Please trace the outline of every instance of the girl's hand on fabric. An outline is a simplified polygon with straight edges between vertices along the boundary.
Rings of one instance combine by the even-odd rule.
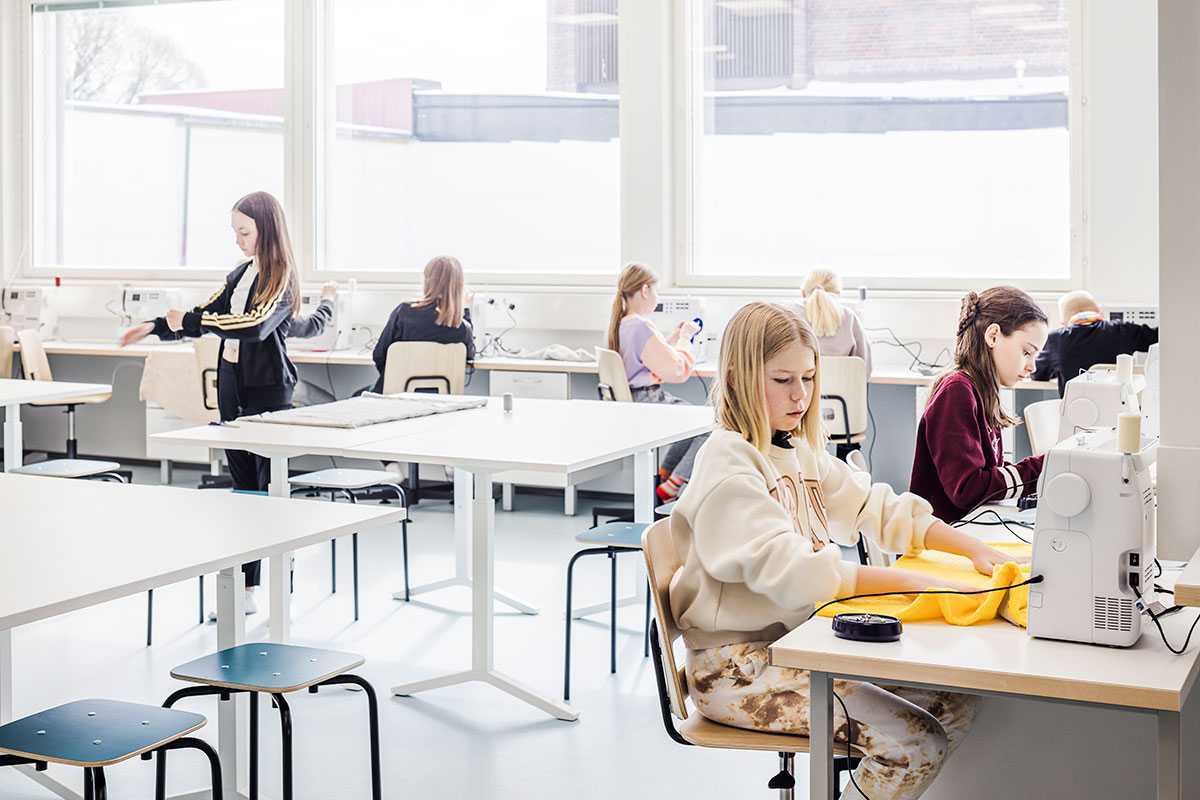
[[[337,286],[336,282],[327,282],[322,287],[320,296],[322,300],[329,300],[331,301],[335,299],[337,294]]]
[[[165,319],[168,327],[171,331],[176,332],[182,330],[183,323],[184,311],[177,309],[169,309],[165,316]]]
[[[981,543],[968,554],[976,570],[985,575],[992,575],[996,567],[1009,562],[1022,563],[1022,558],[996,549]],[[1024,562],[1029,560],[1025,557]]]
[[[153,323],[143,323],[125,330],[120,337],[120,346],[125,347],[135,343],[143,339],[153,331]]]

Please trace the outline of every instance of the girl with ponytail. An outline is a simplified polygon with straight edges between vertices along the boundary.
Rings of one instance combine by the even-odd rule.
[[[842,285],[839,276],[831,270],[822,268],[810,271],[802,287],[803,303],[802,308],[803,316],[817,335],[822,356],[857,356],[865,361],[868,379],[871,373],[871,348],[860,320],[852,310],[842,305],[839,298],[842,291]]]
[[[1014,464],[1004,461],[1001,430],[1019,423],[1000,406],[1000,391],[1030,376],[1048,335],[1047,315],[1028,294],[1014,287],[999,286],[978,293],[970,292],[962,301],[958,323],[953,367],[935,382],[919,427],[910,490],[931,502],[935,515],[948,521],[958,520],[981,504],[1035,493],[1044,457],[1036,455]]]
[[[658,305],[657,277],[647,266],[632,262],[621,272],[613,302],[607,336],[607,348],[620,353],[624,362],[626,375],[634,401],[675,404],[686,402],[665,391],[662,383],[685,383],[691,375],[695,360],[687,341],[690,323],[682,322],[665,338],[648,317]],[[706,437],[698,437],[673,444],[660,463],[660,484],[657,490],[659,500],[666,502],[676,498],[687,482],[696,453]]]

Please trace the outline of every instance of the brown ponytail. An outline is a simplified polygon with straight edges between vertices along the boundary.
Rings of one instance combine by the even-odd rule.
[[[1006,413],[1000,404],[999,383],[994,360],[985,340],[985,333],[992,324],[998,325],[1002,335],[1009,336],[1016,330],[1034,322],[1048,323],[1047,315],[1027,293],[1014,287],[1000,286],[987,289],[981,293],[969,292],[962,300],[958,321],[953,368],[936,381],[930,394],[931,398],[950,372],[957,371],[964,373],[973,383],[983,400],[985,418],[990,426],[998,428],[1015,426],[1019,421]]]
[[[639,263],[631,263],[624,268],[618,279],[617,291],[612,304],[607,339],[607,349],[619,352],[619,332],[622,319],[626,316],[628,309],[628,299],[641,290],[643,286],[657,284],[657,278],[649,268]]]

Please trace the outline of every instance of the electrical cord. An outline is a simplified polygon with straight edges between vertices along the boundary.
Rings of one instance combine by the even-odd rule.
[[[1155,558],[1154,560],[1154,564],[1157,570],[1155,578],[1161,577],[1163,573],[1163,568],[1159,559]]]
[[[846,721],[847,729],[847,747],[846,756],[848,760],[852,758],[852,750],[854,735],[854,723],[849,714],[845,702],[837,693],[838,692],[830,690],[841,706]],[[849,770],[849,775],[852,785],[865,800],[870,800],[869,796],[859,787],[856,781],[853,770]]]
[[[866,392],[866,403],[869,423],[870,437],[870,443],[867,450],[866,459],[869,472],[873,470],[873,452],[875,447],[878,430],[870,403],[870,384],[868,380]]]
[[[1171,645],[1159,620],[1164,616],[1182,609],[1179,605],[1174,607],[1158,615],[1146,607],[1146,612],[1155,624],[1165,645],[1169,651],[1176,655],[1182,655],[1187,649],[1193,634],[1200,620],[1200,613],[1194,619],[1183,644],[1181,648],[1177,649]],[[1138,600],[1142,602],[1142,595],[1136,588],[1130,586]]]
[[[912,358],[908,368],[922,367],[935,370],[944,369],[946,365],[939,362],[943,354],[950,356],[949,350],[944,348],[937,354],[932,362],[922,361],[923,345],[918,341],[904,341],[889,327],[866,328],[868,333],[884,331],[891,336],[891,341],[885,340],[876,340],[871,343],[895,347],[902,350]],[[911,348],[916,347],[916,352]]]
[[[1016,520],[1002,518],[999,513],[992,509],[985,509],[971,518],[959,520],[951,524],[951,527],[957,528],[970,524],[975,524],[985,526],[1002,526],[1011,534],[1022,542],[1032,545],[1032,542],[1013,530],[1012,525],[1029,530],[1032,526],[1028,523]],[[982,518],[990,515],[995,517],[996,521],[982,521]]]
[[[964,518],[978,511],[981,507],[994,500],[1002,498],[1006,494],[1014,488],[1020,487],[1023,488],[1028,486],[1037,484],[1038,478],[1020,482],[1013,487],[1007,487],[1004,489],[986,496],[962,516]]]
[[[968,596],[985,594],[1013,589],[1043,582],[1045,576],[1037,575],[1021,582],[1004,586],[975,590],[930,589],[917,591],[889,591],[854,595],[831,600],[815,608],[805,622],[811,620],[822,610],[832,605],[858,599],[881,597],[890,597],[898,594],[911,595],[957,595]]]

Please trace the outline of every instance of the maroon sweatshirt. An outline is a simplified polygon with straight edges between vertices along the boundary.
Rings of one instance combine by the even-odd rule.
[[[931,396],[918,428],[916,448],[909,491],[931,502],[935,516],[947,522],[957,521],[980,504],[1015,498],[1036,492],[1036,481],[1042,470],[1043,456],[1033,456],[1014,464],[1004,462],[1001,431],[987,424],[981,397],[970,378],[961,372],[954,372],[945,378]]]

